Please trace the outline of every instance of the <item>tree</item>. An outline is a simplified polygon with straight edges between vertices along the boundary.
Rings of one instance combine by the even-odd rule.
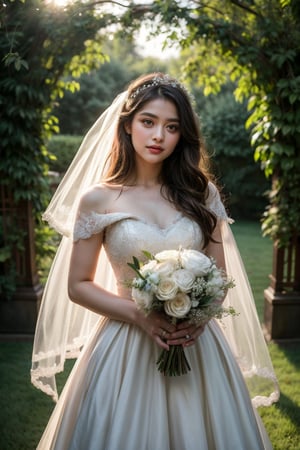
[[[126,85],[138,74],[134,67],[139,56],[136,51],[132,37],[120,36],[116,33],[112,39],[108,38],[103,39],[103,50],[110,58],[100,68],[92,70],[88,73],[83,73],[77,80],[80,86],[80,90],[73,92],[66,92],[63,98],[57,100],[55,109],[53,111],[59,120],[61,134],[74,134],[81,135],[85,134],[95,121],[98,116],[106,109],[116,95],[126,88]]]
[[[64,97],[56,101],[57,105],[53,111],[54,115],[58,118],[60,127],[60,133],[65,134],[81,135],[85,134],[95,121],[98,116],[107,108],[113,98],[124,89],[126,85],[132,78],[130,73],[122,63],[116,60],[111,60],[96,70],[96,69],[87,74],[82,74],[78,81],[80,85],[80,90],[74,93],[69,91],[65,93]]]
[[[69,74],[75,76],[99,66],[105,59],[101,46],[101,36],[98,31],[109,23],[111,16],[105,17],[95,14],[93,10],[87,9],[78,2],[74,2],[64,9],[58,8],[49,3],[36,0],[27,0],[23,3],[17,0],[8,2],[1,10],[0,47],[2,56],[1,60],[0,83],[1,122],[0,127],[1,151],[0,171],[3,185],[9,186],[14,193],[15,200],[22,199],[34,200],[35,206],[40,207],[40,192],[44,184],[43,175],[49,157],[44,146],[45,141],[51,133],[58,130],[57,121],[51,112],[56,97],[62,97],[65,89],[78,90],[78,83],[70,81],[66,82],[62,81],[62,76]]]
[[[167,71],[168,61],[159,61],[153,58],[144,58],[136,51],[136,45],[131,36],[125,36],[120,32],[114,34],[113,39],[106,39],[103,43],[103,49],[105,54],[109,55],[109,61],[105,62],[101,67],[90,72],[82,74],[78,81],[80,85],[80,90],[75,92],[66,92],[63,98],[57,100],[57,105],[53,111],[59,120],[61,134],[84,134],[97,118],[108,106],[116,95],[125,89],[129,82],[133,79],[144,73],[157,70]]]
[[[263,197],[270,184],[265,178],[263,173],[253,159],[253,151],[250,145],[250,134],[244,125],[249,116],[245,102],[236,102],[233,93],[234,86],[230,83],[224,86],[218,95],[210,95],[204,98],[194,90],[193,92],[202,123],[202,127],[209,151],[212,156],[213,168],[229,210],[230,215],[234,218],[259,219],[268,201]]]

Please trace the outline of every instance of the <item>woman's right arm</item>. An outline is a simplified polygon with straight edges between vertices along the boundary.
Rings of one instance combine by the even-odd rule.
[[[87,239],[81,239],[73,244],[69,270],[68,285],[68,292],[71,300],[97,313],[108,317],[117,320],[125,321],[131,323],[135,323],[136,319],[136,310],[134,302],[127,299],[122,299],[118,296],[104,289],[98,284],[94,280],[99,254],[102,244],[102,233],[93,235]]]
[[[162,338],[162,330],[168,330],[173,331],[173,326],[169,323],[165,317],[155,313],[145,317],[143,313],[137,309],[135,302],[129,299],[122,298],[115,294],[106,290],[98,284],[94,280],[99,255],[102,245],[103,237],[103,233],[93,235],[87,239],[80,239],[76,242],[74,242],[70,262],[68,282],[68,292],[71,300],[89,309],[94,312],[112,319],[134,324],[143,329],[162,348],[168,349],[169,347]]]

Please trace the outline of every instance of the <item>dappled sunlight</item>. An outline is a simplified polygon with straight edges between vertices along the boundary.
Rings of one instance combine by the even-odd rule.
[[[50,6],[59,7],[63,8],[67,6],[67,5],[72,3],[72,0],[45,0],[45,4]]]

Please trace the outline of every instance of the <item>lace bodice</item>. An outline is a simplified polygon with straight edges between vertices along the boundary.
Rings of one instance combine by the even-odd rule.
[[[122,213],[116,213],[100,214],[92,212],[89,214],[81,214],[78,218],[74,232],[74,239],[86,238],[98,232],[104,231],[104,237],[103,244],[117,280],[118,291],[124,295],[127,290],[123,284],[134,277],[134,273],[127,263],[132,261],[132,257],[135,256],[142,261],[145,258],[142,253],[144,249],[154,254],[162,250],[169,249],[176,249],[180,246],[187,248],[193,248],[201,250],[202,246],[202,232],[196,223],[179,213],[177,214],[176,219],[165,228],[161,228],[154,224],[147,223],[143,219]]]
[[[74,230],[74,240],[89,238],[91,235],[104,232],[103,243],[104,247],[113,269],[117,282],[118,291],[123,295],[128,294],[128,290],[125,286],[125,282],[133,278],[134,273],[127,263],[132,261],[132,257],[134,256],[143,261],[143,256],[142,251],[146,250],[154,254],[160,251],[168,249],[177,249],[181,246],[184,248],[192,248],[201,251],[203,246],[203,238],[202,231],[196,223],[179,212],[177,214],[174,220],[165,228],[160,228],[157,224],[148,223],[141,218],[125,213],[113,213],[101,214],[91,210],[89,213],[79,213]],[[218,217],[227,218],[225,210],[216,189],[214,191],[210,190],[210,195],[208,199],[207,205]]]

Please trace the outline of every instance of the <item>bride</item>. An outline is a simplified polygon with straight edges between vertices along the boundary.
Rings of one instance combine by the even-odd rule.
[[[218,191],[206,167],[205,148],[200,134],[199,125],[186,89],[176,80],[161,73],[154,73],[139,78],[131,83],[127,91],[120,95],[89,132],[43,217],[64,235],[47,282],[36,329],[31,376],[33,384],[57,400],[55,373],[62,371],[66,356],[78,358],[37,448],[63,450],[256,450],[273,448],[255,408],[261,405],[268,406],[279,399],[278,386],[257,317],[249,285],[228,223],[228,219]],[[164,313],[152,311],[147,317],[136,305],[125,282],[133,278],[133,272],[127,263],[135,256],[142,257],[143,250],[155,253],[180,247],[197,250],[215,259],[217,265],[234,278],[236,287],[228,292],[223,304],[232,305],[240,315],[223,319],[221,324],[214,318],[199,326],[186,320],[177,325],[172,324]],[[158,371],[156,362],[162,349],[167,351],[175,345],[183,346],[191,368],[186,375],[169,377]]]

